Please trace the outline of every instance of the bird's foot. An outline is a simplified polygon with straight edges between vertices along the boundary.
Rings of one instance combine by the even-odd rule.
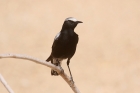
[[[73,77],[70,77],[70,84],[71,82],[70,86],[74,86],[72,85],[74,84]]]

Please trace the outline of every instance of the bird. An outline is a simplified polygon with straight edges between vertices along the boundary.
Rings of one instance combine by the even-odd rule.
[[[57,66],[60,66],[61,68],[62,60],[67,59],[67,64],[69,71],[72,81],[73,81],[73,79],[69,65],[70,61],[74,54],[75,54],[77,45],[79,40],[78,34],[76,34],[74,30],[77,25],[77,24],[82,23],[83,23],[82,21],[78,21],[76,18],[72,17],[69,17],[65,19],[63,24],[62,27],[61,31],[55,36],[54,41],[52,45],[52,50],[50,55],[46,61],[48,62],[51,61],[51,63]],[[57,76],[59,75],[56,70],[51,69],[51,75]]]

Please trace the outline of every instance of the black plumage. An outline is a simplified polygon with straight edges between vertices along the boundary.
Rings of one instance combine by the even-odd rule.
[[[75,18],[71,17],[67,18],[66,18],[63,24],[61,31],[57,34],[55,38],[52,46],[52,50],[51,54],[46,61],[51,61],[52,64],[53,62],[53,64],[58,66],[59,64],[61,67],[61,62],[63,59],[67,59],[67,66],[68,66],[71,77],[72,78],[71,72],[69,66],[70,60],[73,56],[75,54],[76,48],[78,41],[78,36],[74,31],[74,30],[78,23],[82,23],[81,21],[77,21]],[[56,71],[52,70],[51,71],[51,75],[58,75],[58,73]]]

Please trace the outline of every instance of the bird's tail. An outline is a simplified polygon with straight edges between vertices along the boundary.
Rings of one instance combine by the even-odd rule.
[[[60,61],[62,61],[55,58],[51,58],[53,57],[51,56],[45,61],[49,62],[47,61],[51,61],[52,64],[57,65],[55,66],[61,65]],[[51,70],[51,75],[58,76],[60,74],[56,73],[58,72],[52,69]]]
[[[50,55],[46,61],[48,62],[52,60],[52,56]]]

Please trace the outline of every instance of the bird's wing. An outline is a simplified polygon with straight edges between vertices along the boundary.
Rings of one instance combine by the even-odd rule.
[[[59,37],[61,33],[60,31],[55,37],[54,40],[57,40]]]
[[[59,45],[59,41],[61,40],[59,40],[61,32],[60,32],[55,36],[54,41],[52,45],[52,49],[53,51],[55,47]]]

